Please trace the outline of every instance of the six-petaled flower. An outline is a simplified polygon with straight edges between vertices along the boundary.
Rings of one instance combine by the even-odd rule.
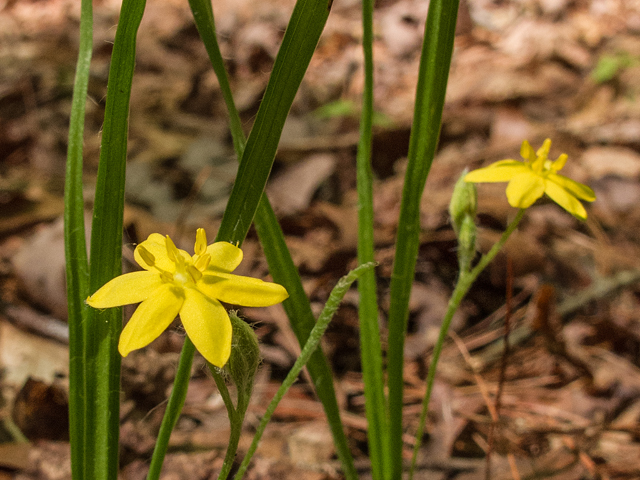
[[[511,206],[518,208],[527,208],[545,194],[570,213],[580,219],[585,220],[588,214],[579,200],[595,201],[595,195],[592,189],[585,185],[557,173],[563,168],[568,157],[565,153],[561,155],[554,161],[548,159],[551,140],[547,138],[540,149],[536,153],[526,140],[522,143],[520,155],[524,158],[524,162],[511,159],[502,160],[480,169],[471,172],[465,176],[465,181],[474,183],[491,182],[509,182],[506,191],[507,197]]]
[[[154,233],[136,247],[134,254],[135,260],[144,270],[119,276],[110,281],[87,299],[87,303],[94,308],[108,308],[141,302],[121,334],[118,347],[121,355],[126,356],[133,350],[146,346],[160,335],[179,314],[186,333],[199,351],[213,365],[221,367],[227,362],[231,349],[232,328],[227,312],[220,302],[253,307],[269,306],[283,301],[289,296],[283,286],[257,279],[231,274],[244,258],[241,249],[227,242],[216,242],[208,246],[204,229],[198,229],[193,256],[177,248],[169,237]]]

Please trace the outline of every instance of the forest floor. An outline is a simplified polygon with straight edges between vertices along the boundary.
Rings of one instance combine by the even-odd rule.
[[[640,479],[640,123],[640,3],[636,0],[465,0],[461,4],[439,148],[422,199],[420,249],[411,303],[405,367],[405,453],[411,455],[432,347],[456,277],[455,238],[446,212],[453,186],[460,173],[504,158],[518,158],[523,138],[537,148],[547,136],[553,140],[550,158],[567,152],[569,160],[563,173],[594,188],[597,197],[584,223],[544,200],[530,208],[517,232],[467,296],[454,322],[440,361],[417,478],[468,480],[485,478],[491,428],[491,479]],[[58,480],[70,478],[66,423],[68,362],[62,226],[64,168],[71,95],[78,40],[79,2],[72,0],[0,0],[0,468],[0,480]],[[213,238],[232,185],[235,166],[222,96],[185,1],[148,2],[139,35],[131,108],[125,220],[125,268],[133,268],[132,247],[153,232],[170,233],[184,249],[191,250],[195,228],[204,226]],[[359,1],[337,0],[285,127],[268,192],[314,308],[319,311],[336,281],[356,264],[355,156],[363,79]],[[428,3],[424,0],[380,0],[375,8],[375,107],[378,114],[373,150],[376,256],[384,344],[389,287],[421,44]],[[321,406],[303,375],[280,404],[246,478],[330,480],[343,478]],[[293,0],[240,1],[215,3],[217,29],[239,109],[248,132],[254,118],[293,5]],[[149,347],[123,360],[121,427],[121,479],[144,479],[184,335],[178,323]],[[214,479],[222,463],[229,428],[223,404],[202,359],[197,356],[185,408],[172,439],[162,479]],[[322,343],[333,368],[342,416],[361,477],[369,478],[356,292],[347,295]],[[243,316],[256,327],[264,359],[239,450],[245,453],[260,416],[298,354],[299,347],[281,305],[263,309],[242,309]],[[97,166],[109,62],[119,7],[115,0],[97,0],[95,4],[94,50],[85,135],[85,171],[88,213]],[[503,184],[479,185],[478,250],[486,251],[517,212],[506,201]],[[255,232],[249,232],[239,273],[264,278],[269,274]],[[511,325],[509,356],[503,354],[506,311]],[[15,425],[32,442],[16,443]],[[506,284],[513,283],[513,295],[507,306]],[[495,413],[496,392],[501,389],[500,409]]]

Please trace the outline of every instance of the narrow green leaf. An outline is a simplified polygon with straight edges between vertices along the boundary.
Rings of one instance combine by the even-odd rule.
[[[218,239],[235,243],[243,240],[251,224],[271,170],[282,131],[284,123],[328,17],[330,4],[327,0],[298,0],[294,9],[273,67],[271,76],[241,159],[238,174],[218,234]]]
[[[402,426],[404,346],[408,315],[408,306],[419,245],[419,224],[420,203],[426,180],[434,157],[439,135],[443,108],[452,52],[459,0],[431,0],[429,8],[421,57],[414,114],[402,200],[391,285],[389,320],[388,371],[390,437],[391,479],[400,479],[402,474]]]
[[[274,280],[286,288],[291,297],[283,304],[301,346],[305,344],[315,324],[308,297],[304,291],[299,275],[285,243],[284,236],[267,198],[263,194],[255,218],[256,228]],[[331,369],[322,350],[318,349],[313,355],[307,365],[318,396],[323,404],[334,439],[335,445],[347,479],[357,480],[357,475],[342,424],[334,388]],[[223,61],[215,35],[213,14],[209,0],[189,0],[196,23],[219,81],[231,120],[231,131],[237,156],[241,158],[244,150],[245,140],[241,127],[241,123],[233,98]],[[298,30],[299,41],[307,41],[315,46],[317,39],[307,38]],[[298,66],[304,64],[305,70],[310,60],[310,53],[306,59],[295,59]]]
[[[69,140],[66,169],[64,225],[69,334],[69,406],[71,457],[72,473],[74,478],[79,479],[89,478],[85,453],[86,434],[85,423],[91,407],[85,403],[84,347],[83,343],[85,322],[87,310],[84,300],[89,294],[89,270],[85,237],[82,173],[83,169],[83,139],[85,110],[92,53],[93,31],[92,0],[81,0],[81,7],[79,52],[73,94],[69,132]]]
[[[387,417],[387,408],[384,390],[382,357],[378,317],[377,294],[375,269],[364,273],[358,282],[359,300],[360,336],[363,377],[365,388],[365,407],[368,424],[368,434],[369,454],[372,465],[372,475],[374,480],[388,478],[389,431]],[[358,263],[363,264],[374,261],[373,188],[373,178],[371,166],[372,133],[373,123],[373,0],[362,0],[363,22],[363,45],[365,77],[357,161],[358,219]]]
[[[92,225],[90,275],[89,288],[92,293],[121,272],[122,235],[129,104],[135,59],[136,34],[145,8],[145,0],[123,0],[113,48],[109,77]],[[118,452],[120,367],[121,359],[117,349],[118,338],[122,327],[122,309],[108,309],[101,311],[91,309],[87,318],[86,353],[86,402],[93,410],[93,415],[88,416],[85,428],[91,437],[86,444],[86,460],[92,462],[91,480],[116,480],[118,471]]]
[[[211,0],[189,0],[189,4],[199,33],[204,44],[213,68],[219,82],[221,91],[229,114],[231,132],[235,151],[241,159],[245,144],[245,139],[241,121],[233,99],[231,88],[222,56],[217,39],[214,17]]]

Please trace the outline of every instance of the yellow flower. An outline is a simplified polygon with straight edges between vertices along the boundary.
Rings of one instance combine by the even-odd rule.
[[[121,333],[118,347],[122,356],[127,356],[131,351],[146,346],[159,336],[179,314],[183,325],[190,339],[206,360],[218,367],[224,366],[229,358],[231,347],[232,328],[227,312],[220,302],[252,307],[269,306],[283,301],[289,296],[284,287],[257,279],[230,274],[241,263],[243,256],[241,249],[227,242],[218,242],[208,245],[204,229],[198,229],[193,256],[177,248],[169,236],[164,237],[156,233],[152,234],[134,250],[135,261],[145,270],[119,276],[110,281],[87,299],[87,304],[95,308],[107,308],[142,302]]]
[[[563,168],[568,158],[566,154],[561,154],[555,162],[548,159],[548,155],[551,143],[551,139],[546,139],[540,149],[536,153],[527,141],[523,141],[520,154],[524,158],[524,162],[508,159],[496,162],[485,168],[475,170],[466,175],[465,181],[474,183],[485,182],[509,182],[506,191],[507,197],[511,206],[518,208],[527,208],[545,194],[571,214],[583,220],[588,216],[579,199],[591,202],[595,200],[595,195],[592,189],[585,185],[557,173]]]

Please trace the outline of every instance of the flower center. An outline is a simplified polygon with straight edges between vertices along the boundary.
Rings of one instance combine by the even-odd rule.
[[[176,270],[173,275],[173,282],[177,284],[177,286],[181,286],[183,287],[190,283],[194,283],[194,281],[186,271],[176,268]]]
[[[539,156],[531,165],[530,163],[530,168],[538,175],[544,177],[553,172],[553,162],[544,156],[544,157]]]
[[[186,258],[180,250],[175,245],[169,236],[165,236],[165,243],[167,258],[173,263],[174,268],[167,271],[160,268],[156,262],[155,256],[148,251],[143,245],[138,246],[138,252],[142,258],[143,262],[150,267],[155,268],[159,273],[164,282],[171,283],[180,288],[194,287],[197,282],[202,278],[204,272],[209,265],[211,260],[210,254],[206,253],[206,243],[204,248],[196,242],[196,254],[191,257]]]
[[[192,287],[202,278],[203,272],[210,263],[210,255],[205,253],[196,243],[196,255],[187,259],[182,254],[177,248],[169,236],[166,236],[165,242],[168,258],[174,263],[175,268],[171,281],[177,286],[183,288]]]

